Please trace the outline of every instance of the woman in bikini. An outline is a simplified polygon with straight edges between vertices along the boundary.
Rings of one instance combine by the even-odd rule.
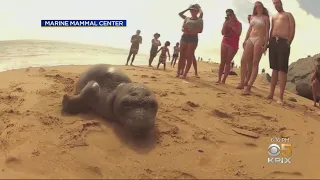
[[[157,52],[157,53],[161,51],[161,53],[159,57],[159,61],[157,67],[158,70],[161,63],[162,64],[164,65],[164,70],[166,70],[166,64],[167,54],[169,58],[169,62],[170,60],[170,54],[169,49],[168,47],[170,46],[170,42],[168,41],[166,41],[164,46],[160,48]]]
[[[231,8],[226,10],[226,16],[227,14],[226,20],[224,24],[221,32],[223,36],[223,39],[221,45],[221,60],[219,68],[217,84],[221,84],[219,83],[225,84],[225,82],[230,72],[231,63],[234,57],[238,50],[240,36],[242,31],[242,24],[238,21],[234,12]],[[223,74],[223,79],[222,77]]]
[[[243,44],[244,50],[241,61],[241,81],[236,88],[239,89],[244,89],[243,94],[248,95],[251,93],[251,88],[255,81],[258,73],[259,68],[259,64],[262,54],[266,51],[269,39],[269,35],[270,23],[268,11],[263,5],[260,1],[256,1],[254,7],[250,22],[250,26],[247,33],[245,40]],[[248,62],[252,61],[252,70],[250,78],[248,81],[248,84],[245,88],[245,79],[246,81]]]
[[[177,41],[176,46],[174,46],[174,52],[172,56],[171,67],[174,67],[176,63],[177,58],[179,57],[180,48],[179,45],[179,41],[178,43]]]
[[[182,28],[183,34],[181,38],[180,45],[180,56],[178,64],[177,76],[175,77],[179,77],[182,73],[184,79],[186,78],[192,64],[196,63],[195,54],[194,54],[198,44],[198,33],[202,33],[203,27],[203,19],[197,16],[199,13],[203,14],[199,5],[195,4],[196,5],[192,5],[187,9],[179,13],[179,16],[183,18],[184,20],[183,26]],[[183,14],[188,11],[190,11],[192,17],[187,17]],[[186,63],[187,60],[187,65]]]

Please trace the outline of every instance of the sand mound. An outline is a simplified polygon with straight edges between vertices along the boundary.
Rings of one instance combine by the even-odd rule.
[[[155,130],[146,139],[136,140],[128,137],[118,124],[106,121],[91,113],[69,116],[61,114],[61,98],[65,93],[72,94],[78,74],[88,68],[84,66],[66,66],[47,68],[32,68],[2,72],[0,76],[0,178],[144,178],[193,179],[214,178],[318,178],[318,163],[320,159],[318,155],[319,144],[316,140],[319,136],[319,117],[316,109],[312,107],[312,102],[303,98],[290,93],[286,94],[286,98],[294,97],[298,102],[287,101],[284,107],[264,99],[269,87],[264,83],[256,81],[253,96],[241,96],[241,91],[236,90],[235,86],[239,80],[237,76],[230,76],[226,85],[216,85],[212,83],[216,78],[216,65],[209,65],[205,63],[199,63],[200,79],[191,76],[187,81],[175,78],[174,69],[170,69],[166,72],[145,67],[121,67],[134,81],[145,84],[153,89],[158,99],[160,107]],[[293,147],[291,164],[267,164],[268,155],[267,149],[273,137],[289,137]]]

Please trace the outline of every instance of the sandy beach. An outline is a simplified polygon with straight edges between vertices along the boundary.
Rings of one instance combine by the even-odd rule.
[[[296,178],[319,178],[318,169],[320,141],[316,141],[320,137],[318,109],[313,107],[313,102],[286,91],[286,103],[283,107],[276,103],[277,98],[272,102],[265,99],[269,86],[262,77],[258,77],[251,96],[242,96],[241,91],[234,89],[239,80],[239,76],[229,76],[226,85],[215,85],[211,82],[217,79],[217,65],[200,62],[199,67],[200,79],[193,78],[193,68],[187,81],[173,77],[176,69],[170,68],[165,71],[144,67],[116,66],[121,69],[136,82],[142,83],[153,89],[159,103],[159,108],[155,129],[147,139],[138,141],[126,136],[119,125],[102,119],[93,114],[82,114],[71,116],[61,115],[61,101],[64,94],[72,94],[78,75],[89,66],[65,66],[19,69],[0,73],[0,178],[62,178],[97,179],[102,178],[167,179],[252,178]],[[289,138],[292,145],[291,164],[269,164],[267,148],[271,144],[271,138],[282,138]],[[288,98],[295,98],[297,102],[289,101]]]

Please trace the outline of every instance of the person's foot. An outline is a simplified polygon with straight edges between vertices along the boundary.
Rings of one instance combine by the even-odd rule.
[[[149,67],[154,67],[151,65],[149,65]]]
[[[244,84],[243,86],[240,82],[236,87],[236,89],[244,89]]]
[[[180,78],[185,79],[187,78],[187,75],[185,74]]]
[[[128,66],[128,63],[124,64],[127,66]]]
[[[242,93],[242,95],[251,95],[251,91],[250,87],[248,87],[244,89]]]
[[[282,105],[284,105],[284,101],[280,99],[275,103]]]
[[[133,66],[132,62],[130,65],[131,66]]]
[[[226,83],[226,79],[223,79],[221,82],[221,84],[225,84]]]
[[[273,98],[273,94],[269,94],[266,98],[272,100]]]
[[[314,107],[317,107],[316,103],[314,103]]]

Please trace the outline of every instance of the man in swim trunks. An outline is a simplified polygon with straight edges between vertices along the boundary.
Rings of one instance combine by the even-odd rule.
[[[172,57],[171,66],[174,67],[176,63],[176,61],[179,56],[180,49],[179,44],[181,43],[177,42],[176,45],[175,47],[174,45],[174,52]]]
[[[289,62],[290,50],[290,46],[294,38],[295,34],[295,21],[293,15],[289,12],[284,11],[283,6],[281,0],[273,0],[274,7],[279,13],[272,17],[272,22],[270,34],[269,47],[269,56],[270,68],[273,70],[272,75],[270,88],[270,92],[267,98],[269,99],[273,99],[275,88],[277,84],[278,80],[278,74],[280,77],[280,95],[279,99],[277,103],[283,104],[284,100],[283,97],[287,79],[287,75]]]
[[[154,39],[152,39],[152,44],[150,52],[149,65],[149,67],[152,67],[152,63],[156,55],[157,55],[158,47],[161,46],[161,42],[159,40],[160,35],[159,33],[155,33],[154,35]]]
[[[313,95],[314,105],[316,108],[316,103],[318,102],[320,106],[320,57],[316,59],[316,67],[311,79],[312,85],[312,91]]]
[[[140,35],[141,31],[139,30],[137,30],[135,36],[134,34],[131,38],[131,43],[132,43],[129,54],[128,56],[126,65],[128,65],[129,61],[132,55],[131,64],[130,64],[132,67],[136,54],[137,54],[139,49],[139,45],[142,44],[142,37]]]

